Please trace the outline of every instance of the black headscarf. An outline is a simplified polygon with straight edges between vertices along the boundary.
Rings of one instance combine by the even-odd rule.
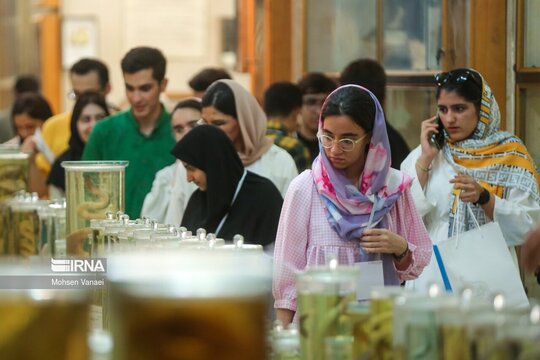
[[[211,125],[202,125],[196,127],[183,137],[172,150],[172,154],[181,160],[205,172],[208,189],[204,192],[198,190],[196,196],[203,200],[199,203],[205,208],[194,209],[184,216],[185,221],[192,217],[193,222],[189,228],[194,229],[202,227],[208,230],[217,228],[219,223],[230,207],[237,185],[243,174],[244,168],[238,155],[232,143],[223,131]]]
[[[205,172],[206,176],[206,191],[197,190],[192,194],[185,211],[181,224],[192,231],[202,227],[209,232],[215,232],[221,220],[227,214],[227,219],[218,235],[229,241],[237,233],[243,235],[247,242],[257,243],[265,245],[274,241],[283,199],[271,181],[248,171],[238,195],[233,204],[231,204],[238,185],[244,173],[244,167],[232,143],[225,133],[217,127],[209,125],[201,125],[196,127],[183,137],[170,152],[184,162]]]

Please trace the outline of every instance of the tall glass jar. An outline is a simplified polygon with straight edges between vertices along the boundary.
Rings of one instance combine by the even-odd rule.
[[[312,267],[297,275],[296,281],[298,296],[298,316],[300,320],[300,339],[302,359],[316,360],[325,358],[325,346],[327,339],[342,336],[348,337],[352,335],[346,314],[348,303],[356,299],[357,279],[359,273],[357,268],[353,267],[340,266],[331,261],[328,266]]]
[[[81,255],[90,253],[91,244],[85,244],[91,231],[89,227],[91,219],[105,219],[108,212],[124,211],[125,203],[125,169],[128,164],[128,161],[68,161],[62,162],[66,175],[66,193],[67,209],[66,232],[68,253]]]

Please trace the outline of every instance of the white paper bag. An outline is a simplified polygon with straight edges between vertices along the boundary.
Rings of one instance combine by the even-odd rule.
[[[445,285],[455,292],[465,287],[472,288],[480,297],[489,298],[495,293],[503,293],[509,306],[521,307],[529,305],[519,273],[518,269],[512,258],[500,228],[497,222],[491,222],[474,229],[465,232],[441,242],[433,247],[439,264]]]

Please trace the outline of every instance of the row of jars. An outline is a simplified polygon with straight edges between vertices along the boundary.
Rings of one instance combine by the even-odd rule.
[[[216,237],[214,233],[207,233],[204,228],[197,229],[195,234],[183,227],[160,224],[149,218],[130,220],[129,216],[120,212],[115,215],[108,211],[104,220],[96,219],[91,220],[86,241],[82,246],[83,253],[87,252],[94,257],[104,256],[111,252],[134,251],[144,251],[152,249],[169,248],[182,248],[211,249],[218,248],[263,251],[262,246],[253,244],[244,244],[244,237],[239,234],[234,236],[232,244],[225,244],[224,240]]]
[[[297,276],[298,310],[295,323],[286,330],[278,321],[271,333],[272,360],[308,359],[313,360],[338,359],[346,360],[371,359],[425,359],[466,360],[481,359],[492,360],[527,359],[540,359],[540,309],[538,305],[522,309],[506,307],[503,295],[495,295],[489,299],[465,288],[460,295],[443,292],[434,284],[427,294],[405,290],[401,287],[387,287],[372,290],[370,302],[356,302],[356,284],[357,268],[329,266],[309,269]]]
[[[53,201],[37,199],[37,193],[28,193],[22,190],[0,203],[0,255],[29,257],[37,255],[52,256],[65,256],[65,235],[66,205],[63,199]]]
[[[110,254],[106,261],[114,359],[266,359],[269,353],[265,334],[269,317],[271,264],[262,252],[167,248],[144,252],[122,252]],[[339,275],[317,268],[298,275],[299,288],[298,327],[285,329],[278,324],[271,333],[272,359],[532,359],[538,359],[540,354],[540,309],[507,309],[501,296],[495,296],[491,302],[481,300],[469,291],[464,291],[460,296],[442,293],[435,287],[427,294],[408,292],[400,288],[385,288],[373,290],[370,302],[357,303],[344,284],[336,286],[336,276],[342,279],[351,269],[334,269]],[[88,309],[92,307],[91,293],[87,291],[45,289],[29,291],[0,291],[0,359],[88,359],[90,355],[86,342],[89,324]],[[0,264],[1,274],[13,272],[13,264]],[[110,352],[111,344],[102,342],[100,346]],[[28,261],[23,268],[29,272],[33,265]]]
[[[63,162],[62,166],[66,169],[66,201],[61,200],[52,202],[38,199],[36,194],[28,194],[24,192],[28,179],[28,155],[18,151],[18,147],[0,147],[0,254],[30,256],[41,254],[55,257],[62,256],[66,253],[72,256],[88,256],[103,253],[105,245],[109,251],[114,243],[116,250],[138,244],[138,248],[161,246],[176,246],[176,240],[182,240],[181,245],[199,246],[207,244],[211,246],[220,246],[224,243],[210,234],[203,244],[200,232],[195,237],[188,234],[186,229],[169,229],[165,226],[157,224],[151,225],[145,220],[132,221],[125,217],[115,218],[110,214],[121,213],[124,209],[125,168],[129,165],[127,161],[73,161]],[[99,235],[106,232],[107,238]]]

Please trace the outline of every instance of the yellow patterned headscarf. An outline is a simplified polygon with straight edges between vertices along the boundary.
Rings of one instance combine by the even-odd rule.
[[[534,161],[521,140],[511,133],[499,130],[500,126],[500,113],[498,105],[491,89],[487,83],[482,77],[482,97],[480,107],[478,124],[472,136],[462,141],[453,142],[447,138],[447,146],[444,146],[443,151],[446,158],[455,168],[459,172],[471,176],[481,185],[500,198],[506,198],[511,188],[517,188],[529,194],[536,202],[540,203],[539,185],[540,179]],[[467,212],[463,203],[457,201],[458,194],[456,191],[450,214],[449,236],[453,236],[455,232],[462,232],[474,227],[472,220],[464,216]],[[471,206],[480,224],[489,222],[483,210],[478,206]],[[460,213],[460,224],[454,229],[454,218],[458,206],[462,206]]]

